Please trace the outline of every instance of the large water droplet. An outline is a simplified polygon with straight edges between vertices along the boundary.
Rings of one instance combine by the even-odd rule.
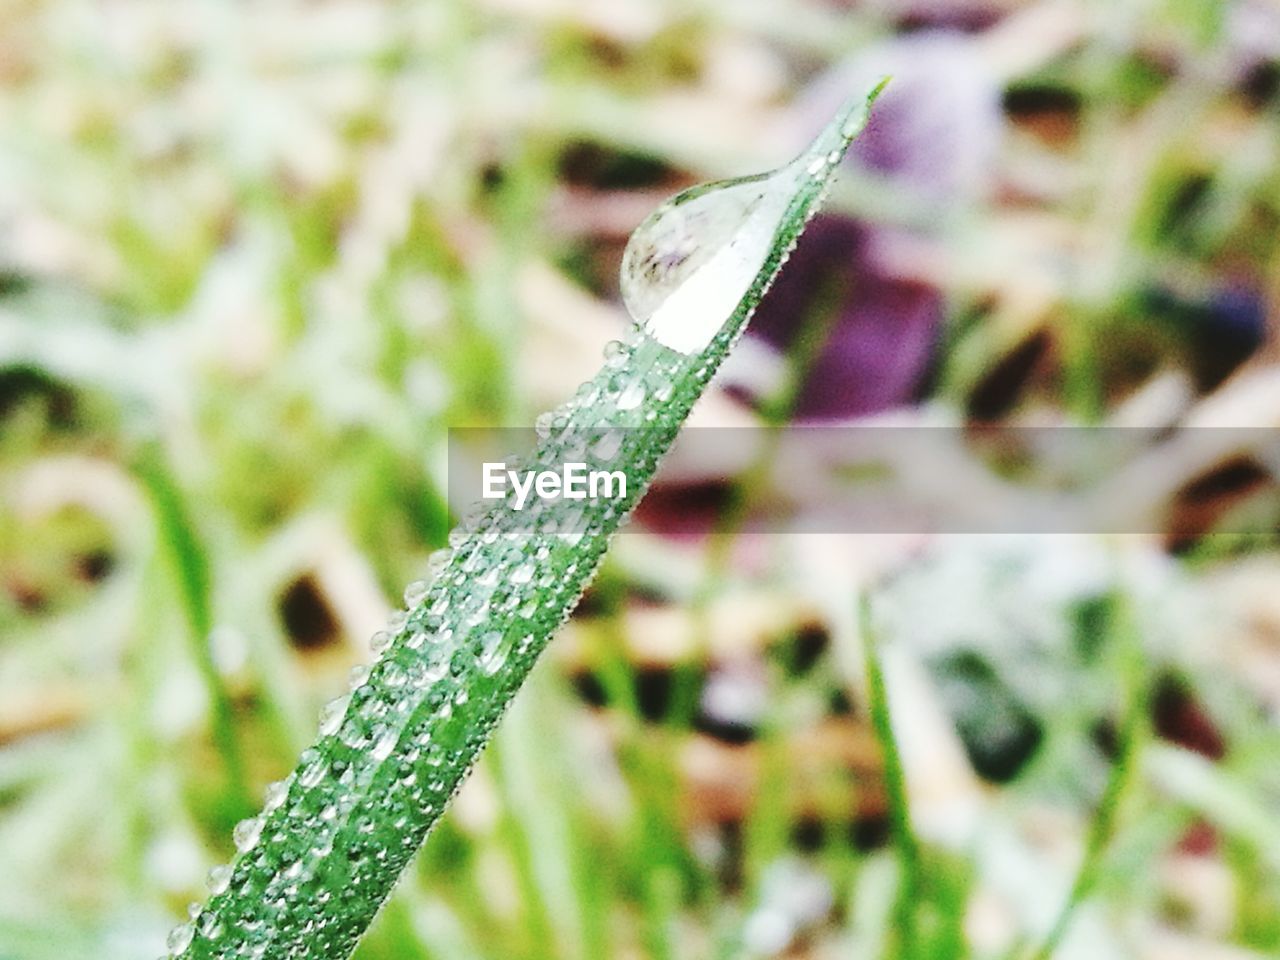
[[[768,174],[694,187],[663,204],[633,233],[625,251],[621,271],[621,289],[625,305],[639,325],[660,343],[689,355],[704,350],[741,300],[763,264],[792,193]]]
[[[796,160],[770,173],[696,186],[680,193],[659,207],[631,236],[621,265],[622,298],[638,326],[656,341],[683,354],[697,354],[706,349],[752,287],[768,259],[788,211],[803,185],[825,181],[850,141],[866,122],[868,99],[863,97],[852,100]]]

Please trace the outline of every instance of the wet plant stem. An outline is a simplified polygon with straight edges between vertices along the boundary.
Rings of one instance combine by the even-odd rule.
[[[629,518],[684,421],[737,339],[823,197],[836,165],[863,124],[879,86],[868,97],[852,100],[801,156],[773,174],[692,189],[664,205],[634,234],[624,262],[624,285],[656,311],[642,316],[628,300],[640,326],[626,341],[608,345],[601,370],[560,407],[538,419],[539,444],[521,468],[528,475],[552,473],[572,462],[592,473],[622,472],[624,481],[616,494],[575,499],[544,496],[527,505],[510,495],[471,509],[432,562],[431,580],[409,584],[403,609],[372,639],[378,662],[355,672],[349,693],[330,704],[321,716],[319,735],[290,776],[269,788],[265,810],[236,827],[237,859],[210,873],[211,898],[168,938],[169,956],[201,960],[336,960],[348,957],[460,786],[540,654],[592,580],[613,534]],[[690,233],[689,222],[715,225],[710,237]],[[707,219],[687,219],[683,204],[699,205]]]

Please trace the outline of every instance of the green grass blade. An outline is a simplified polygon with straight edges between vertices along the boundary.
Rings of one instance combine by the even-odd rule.
[[[870,598],[864,593],[860,600],[859,609],[869,707],[873,729],[883,755],[885,787],[888,800],[891,833],[899,868],[899,882],[894,908],[894,926],[897,932],[899,950],[897,955],[910,958],[916,956],[915,915],[925,884],[924,869],[919,845],[911,820],[905,772],[892,724],[891,708],[878,648],[878,638],[872,619]]]
[[[367,674],[325,714],[319,739],[305,752],[293,774],[271,790],[265,812],[236,828],[237,861],[214,873],[210,901],[170,937],[170,955],[202,960],[269,957],[273,960],[339,960],[349,955],[461,783],[547,642],[577,602],[620,524],[629,516],[690,410],[734,344],[825,193],[836,164],[864,123],[876,90],[850,103],[797,160],[770,176],[696,188],[660,208],[657,218],[687,202],[712,208],[716,191],[735,191],[731,208],[749,194],[741,225],[714,237],[716,249],[691,249],[706,262],[671,295],[659,323],[651,322],[627,344],[611,344],[601,371],[570,401],[541,422],[542,440],[525,468],[551,470],[568,461],[585,461],[589,470],[624,470],[626,493],[617,499],[542,501],[527,513],[516,513],[510,500],[476,512],[453,535],[432,583],[410,585],[403,610],[375,645],[385,651]],[[636,233],[652,243],[663,221],[652,218]],[[709,317],[698,309],[712,303],[728,304],[723,315]]]
[[[158,538],[172,575],[191,642],[192,657],[210,696],[212,737],[225,767],[228,781],[228,796],[238,809],[234,816],[251,807],[252,802],[247,783],[243,753],[235,727],[234,707],[229,690],[214,660],[209,638],[212,627],[212,612],[210,602],[211,578],[207,556],[181,494],[159,450],[149,445],[139,455],[133,469],[146,490],[155,514]]]
[[[1110,639],[1117,648],[1124,701],[1116,754],[1104,791],[1087,833],[1084,853],[1066,901],[1043,942],[1030,953],[1030,960],[1051,960],[1067,936],[1075,913],[1093,892],[1101,877],[1106,858],[1117,833],[1122,806],[1132,787],[1141,765],[1141,754],[1151,738],[1150,724],[1152,688],[1150,667],[1145,659],[1127,596],[1117,595],[1111,600],[1116,624]]]

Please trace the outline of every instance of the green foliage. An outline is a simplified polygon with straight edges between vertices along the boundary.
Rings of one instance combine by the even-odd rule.
[[[263,957],[329,960],[348,955],[447,806],[542,651],[588,585],[613,534],[635,506],[691,408],[741,332],[820,200],[837,161],[863,124],[879,86],[863,101],[853,102],[791,167],[805,174],[762,179],[760,209],[775,203],[783,212],[779,222],[767,224],[763,262],[703,350],[681,354],[643,331],[606,349],[603,368],[571,401],[546,417],[527,469],[548,470],[582,455],[590,470],[622,469],[628,481],[624,498],[538,500],[524,515],[508,501],[475,510],[449,539],[451,547],[433,558],[434,578],[408,586],[403,610],[373,639],[379,661],[355,676],[350,694],[325,707],[318,740],[304,752],[293,774],[269,788],[265,810],[235,827],[236,861],[211,873],[212,898],[168,940],[171,955],[202,959]],[[510,807],[528,843],[562,837],[569,826],[527,823],[564,815],[544,802],[525,748],[502,749],[499,765],[512,782]],[[194,620],[208,619],[202,603],[206,573],[169,489],[152,481]],[[557,914],[578,900],[569,878],[549,878],[521,872],[528,908],[548,914],[538,939],[561,935]],[[580,910],[570,923],[586,957],[597,951],[602,931],[583,929]],[[733,186],[697,188],[698,201],[709,205]],[[544,864],[565,862],[555,851],[533,859]],[[738,230],[762,229],[749,217]],[[706,322],[705,317],[683,316],[687,324]]]

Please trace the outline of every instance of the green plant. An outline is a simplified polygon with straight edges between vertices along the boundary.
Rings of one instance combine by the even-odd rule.
[[[472,512],[433,561],[433,581],[412,583],[405,592],[405,606],[373,640],[380,659],[354,678],[351,692],[325,708],[317,741],[303,753],[295,772],[269,789],[264,812],[235,828],[236,862],[211,871],[209,902],[169,936],[170,955],[194,958],[336,958],[348,955],[459,786],[546,643],[580,598],[616,529],[627,519],[689,411],[733,345],[819,203],[839,162],[884,82],[864,97],[851,101],[798,158],[773,173],[692,188],[660,207],[633,235],[624,259],[622,291],[639,328],[626,343],[610,343],[602,370],[565,405],[538,419],[539,444],[526,469],[550,470],[567,461],[584,461],[589,469],[625,471],[625,493],[614,500],[540,500],[520,512],[508,500]]]

